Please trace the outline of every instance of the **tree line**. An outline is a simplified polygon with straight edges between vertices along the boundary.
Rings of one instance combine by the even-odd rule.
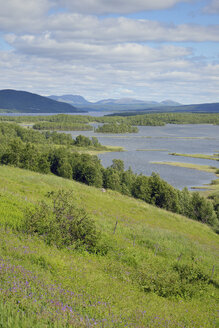
[[[65,114],[32,116],[0,116],[0,121],[10,121],[20,123],[33,123],[42,122],[65,123],[66,125],[80,123],[84,123],[84,124],[92,122],[101,123],[121,123],[128,124],[136,126],[161,126],[167,124],[219,124],[219,114],[195,113],[151,113],[147,114],[143,112],[142,114],[135,112],[127,112],[123,113],[118,113],[107,116],[97,117],[86,115],[69,115]]]
[[[40,123],[36,123],[33,125],[33,129],[38,130],[53,130],[70,131],[92,131],[93,129],[93,127],[91,125],[82,123],[61,122],[38,122]]]

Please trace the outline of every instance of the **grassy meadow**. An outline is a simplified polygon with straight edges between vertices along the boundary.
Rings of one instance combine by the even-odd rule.
[[[217,327],[218,291],[219,278],[218,280],[219,263],[218,258],[219,244],[218,235],[208,226],[181,216],[152,206],[146,203],[109,190],[102,190],[52,175],[45,175],[7,166],[0,166],[0,327],[20,328],[31,327],[189,327]],[[26,234],[21,230],[25,211],[40,201],[50,202],[46,197],[47,193],[59,189],[72,192],[73,201],[85,210],[94,221],[101,235],[100,246],[105,251],[98,253],[90,253],[84,249],[64,248],[60,249],[53,245],[47,245],[39,236]]]

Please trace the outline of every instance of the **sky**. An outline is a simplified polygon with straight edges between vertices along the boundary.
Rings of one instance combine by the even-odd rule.
[[[169,99],[185,104],[219,102],[219,0],[0,0],[0,89],[8,89],[23,90],[44,95],[59,95],[68,94],[81,95],[91,102],[107,98],[132,98],[150,101],[161,101]]]

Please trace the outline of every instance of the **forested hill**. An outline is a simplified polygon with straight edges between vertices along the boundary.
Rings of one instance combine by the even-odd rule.
[[[219,111],[219,103],[202,103],[200,104],[183,105],[179,106],[165,106],[165,110],[164,111],[184,112],[185,112],[210,113],[218,113]],[[162,111],[163,111],[163,107],[161,108],[157,108],[159,109]]]
[[[218,103],[214,103],[194,104],[189,105],[169,106],[161,106],[153,107],[142,109],[125,111],[116,113],[109,115],[110,116],[131,116],[147,114],[156,113],[166,113],[164,112],[173,113],[203,113],[207,114],[208,112],[209,114],[216,113],[214,114],[219,113],[219,101]]]
[[[59,102],[40,95],[24,91],[19,91],[7,89],[5,90],[0,90],[0,110],[5,110],[14,112],[33,113],[66,113],[81,112],[81,110],[69,104],[63,102]]]

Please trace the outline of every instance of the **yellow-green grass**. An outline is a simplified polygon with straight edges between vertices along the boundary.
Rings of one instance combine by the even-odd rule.
[[[12,289],[8,294],[1,293],[8,302],[0,302],[0,324],[9,322],[8,327],[65,327],[64,320],[68,320],[61,312],[54,320],[52,304],[48,301],[53,300],[68,304],[75,312],[79,313],[80,321],[76,313],[71,327],[125,327],[127,323],[131,327],[216,327],[216,314],[217,306],[216,301],[217,291],[215,285],[211,285],[208,290],[193,298],[163,298],[152,292],[145,292],[140,288],[136,278],[137,273],[142,270],[148,272],[155,277],[161,273],[168,276],[172,266],[180,262],[185,263],[197,263],[206,272],[215,279],[219,269],[218,256],[219,247],[218,236],[207,226],[178,215],[156,208],[145,203],[109,190],[105,191],[51,175],[44,175],[7,166],[0,166],[0,257],[4,263],[8,262],[8,272],[9,276],[5,273],[4,287],[8,280],[8,287]],[[26,236],[10,229],[18,227],[22,222],[24,209],[43,199],[48,192],[60,188],[73,191],[73,198],[95,219],[96,223],[111,247],[107,256],[96,255],[85,252],[70,251],[66,249],[60,250],[54,247],[45,245],[43,241],[36,237]],[[20,277],[23,282],[24,276],[31,284],[31,294],[30,287],[26,285],[25,298],[23,289],[13,294],[13,283]],[[73,298],[68,297],[70,292],[74,293]],[[113,233],[116,222],[118,222],[115,233]],[[31,273],[22,274],[24,270]],[[50,288],[53,284],[53,295]],[[96,320],[96,326],[91,319]],[[32,276],[38,276],[35,280]],[[60,309],[54,306],[56,311]]]
[[[85,147],[80,147],[72,146],[72,150],[76,151],[80,153],[86,153],[92,155],[96,155],[108,152],[122,152],[126,150],[122,147],[112,146],[104,146],[105,148],[101,150],[95,149],[95,146],[94,149],[90,149]]]
[[[206,172],[212,173],[216,173],[217,168],[207,165],[202,165],[190,163],[174,162],[164,161],[166,162],[151,162],[149,163],[163,165],[168,165],[173,166],[186,168],[193,169]]]
[[[178,156],[186,157],[197,158],[203,159],[214,160],[219,160],[219,154],[208,155],[200,154],[187,154],[173,153],[169,153],[169,155]]]

